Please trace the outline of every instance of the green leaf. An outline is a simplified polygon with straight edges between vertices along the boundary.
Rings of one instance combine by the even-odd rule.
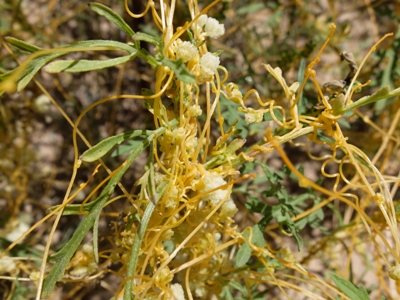
[[[37,51],[42,50],[42,48],[29,44],[21,40],[11,37],[5,37],[6,42],[15,47],[21,50],[26,52],[33,53]]]
[[[393,83],[391,79],[395,71],[396,51],[392,48],[390,48],[386,50],[385,54],[385,58],[387,61],[387,63],[384,69],[382,77],[381,86],[382,87],[387,85],[391,88],[393,88]],[[380,113],[385,106],[387,101],[380,101],[375,104],[376,112],[377,114],[381,114]],[[399,30],[396,34],[395,40],[399,40],[400,36]]]
[[[303,57],[300,62],[298,74],[298,81],[300,86],[302,85],[304,78],[306,67],[306,59]],[[298,114],[300,115],[304,114],[307,108],[306,106],[306,102],[303,96],[303,91],[302,91],[299,97],[299,99],[297,103],[298,109]]]
[[[280,110],[276,108],[274,108],[273,111],[273,113],[277,120],[278,119],[281,123],[283,120],[283,116]],[[268,112],[264,114],[263,119],[265,121],[273,121],[274,119],[272,117],[271,112]]]
[[[175,243],[171,240],[167,240],[162,243],[165,251],[169,254],[171,254],[175,249]]]
[[[32,60],[28,67],[26,69],[22,69],[21,75],[24,75],[17,85],[17,91],[19,92],[23,90],[26,86],[33,78],[40,69],[49,62],[54,59],[58,57],[64,55],[60,53],[55,53],[57,54],[50,55],[46,55],[37,59]],[[20,65],[17,70],[21,69]]]
[[[389,86],[384,86],[375,93],[369,96],[362,97],[362,98],[351,104],[346,106],[343,110],[340,110],[334,113],[334,115],[338,115],[353,109],[372,103],[380,100],[398,96],[400,95],[400,88],[390,91],[390,90]]]
[[[251,256],[252,250],[247,242],[243,243],[237,253],[236,258],[235,264],[235,268],[238,268],[243,266],[247,263]]]
[[[99,218],[97,218],[94,223],[93,228],[93,236],[92,240],[94,256],[95,258],[95,262],[97,263],[99,262],[98,249],[98,230]]]
[[[229,286],[224,286],[222,289],[221,293],[218,295],[222,298],[219,299],[233,300],[235,299],[232,294],[229,288]]]
[[[308,218],[304,218],[299,220],[298,220],[295,222],[296,226],[299,230],[301,230],[307,225],[309,221]]]
[[[241,292],[244,297],[248,296],[248,294],[247,290],[244,286],[237,282],[233,280],[230,280],[229,283],[230,286],[237,290]]]
[[[13,71],[5,71],[1,74],[0,75],[0,82],[4,81],[5,80],[12,75]]]
[[[96,201],[92,201],[92,202],[84,204],[85,205],[79,204],[72,204],[66,205],[62,212],[63,217],[64,216],[69,215],[74,215],[90,212],[96,204]],[[59,207],[59,205],[57,205],[50,208],[49,207],[49,211],[53,211]]]
[[[303,247],[303,242],[299,234],[299,230],[295,223],[289,217],[287,218],[286,227],[287,225],[291,233],[295,239],[298,247],[298,251],[301,251],[302,245]]]
[[[70,260],[74,254],[89,230],[94,225],[100,214],[104,206],[114,191],[115,187],[118,183],[123,175],[141,152],[150,145],[154,138],[154,135],[161,135],[166,129],[166,127],[160,127],[147,137],[142,143],[140,147],[136,148],[134,152],[129,156],[124,165],[111,179],[101,194],[98,199],[94,200],[95,204],[90,212],[79,225],[73,236],[59,252],[51,257],[57,261],[45,279],[42,293],[42,297],[48,297],[52,292],[57,281],[58,281],[63,277],[65,270],[68,265]],[[177,119],[170,122],[169,126],[173,126],[177,124]]]
[[[370,298],[365,288],[358,288],[353,284],[349,281],[333,273],[330,273],[331,277],[335,283],[338,288],[347,296],[351,299],[354,300],[366,300],[370,299]]]
[[[129,55],[111,59],[103,60],[84,60],[86,59],[78,60],[63,60],[52,62],[45,67],[44,68],[45,71],[50,73],[71,72],[84,72],[102,69],[118,65],[126,62],[136,57],[136,53]]]
[[[343,93],[341,93],[338,95],[330,101],[331,107],[332,105],[332,110],[334,115],[338,112],[339,112],[343,111],[345,102],[345,98]]]
[[[196,81],[195,76],[188,70],[186,66],[181,59],[177,60],[171,60],[165,58],[161,61],[162,65],[169,67],[174,72],[178,79],[186,83],[191,84],[195,83]]]
[[[351,128],[351,126],[349,122],[342,118],[341,118],[337,120],[339,121],[338,122],[340,126],[344,128],[349,128],[347,129]]]
[[[127,23],[123,20],[121,16],[108,7],[102,4],[92,2],[88,4],[90,8],[91,9],[100,15],[104,16],[106,19],[113,23],[122,30],[130,37],[132,37],[135,33]]]
[[[81,41],[67,45],[64,46],[58,49],[66,49],[70,50],[67,52],[83,51],[87,51],[87,48],[94,48],[90,50],[122,50],[127,52],[130,54],[136,53],[134,52],[138,51],[132,46],[126,43],[118,42],[119,41],[105,40],[90,40],[86,41]]]
[[[128,139],[130,139],[141,136],[145,137],[149,135],[152,131],[140,130],[131,131],[119,134],[105,139],[86,151],[80,156],[80,160],[87,162],[91,162],[95,161],[99,159],[109,152],[114,146],[123,142]]]
[[[334,140],[331,138],[324,135],[323,135],[322,131],[318,130],[317,133],[317,139],[328,144],[332,145],[334,144]]]
[[[125,146],[125,144],[121,145],[120,145],[112,152],[111,157],[115,157],[120,156],[125,154],[129,154],[132,151],[138,146],[140,145],[141,141],[135,140],[129,140]]]
[[[263,3],[251,3],[239,8],[236,13],[239,14],[247,14],[262,10],[263,9],[267,6]]]
[[[369,171],[373,172],[372,168],[371,167],[368,162],[363,159],[363,158],[356,154],[353,154],[354,158],[358,161],[364,166],[368,168]]]
[[[141,32],[137,32],[132,36],[133,40],[138,41],[143,41],[148,42],[155,45],[155,46],[159,47],[163,44],[162,43],[160,39],[148,34]]]
[[[260,247],[264,247],[266,242],[264,238],[264,237],[263,233],[258,225],[255,225],[251,228],[253,228],[252,243]]]
[[[46,277],[44,281],[43,289],[42,293],[42,297],[48,297],[52,292],[57,281],[59,281],[63,276],[66,268],[70,260],[86,235],[95,222],[101,211],[104,205],[111,195],[119,179],[118,174],[113,178],[112,178],[108,184],[99,198],[96,205],[93,209],[89,214],[80,224],[73,236],[67,243],[54,257],[56,260],[55,264],[48,275]],[[120,170],[121,176],[128,169],[126,168]],[[139,155],[140,153],[136,154]]]
[[[32,56],[28,57],[28,61],[17,68],[11,73],[6,75],[9,77],[16,74],[14,81],[18,83],[17,88],[18,92],[22,91],[30,81],[31,81],[38,71],[52,60],[71,52],[87,51],[89,49],[93,51],[108,50],[122,50],[128,52],[130,55],[138,53],[136,49],[128,44],[115,41],[101,40],[93,40],[89,41],[83,41],[70,44],[57,49],[50,50],[36,51]],[[1,85],[0,90],[3,88]]]
[[[247,229],[242,235],[246,238],[246,242],[242,244],[236,256],[235,267],[240,267],[246,264],[247,263],[251,256],[252,250],[250,246],[247,241],[250,235],[250,233]],[[255,245],[260,247],[264,247],[266,242],[264,238],[263,233],[258,225],[254,225],[252,228],[252,237],[251,242]]]
[[[147,166],[146,166],[148,170],[148,177],[146,189],[148,197],[152,201],[155,206],[156,202],[159,197],[157,196],[156,187],[154,176],[154,161],[153,163],[154,155],[152,147],[150,150],[149,156],[149,160]]]

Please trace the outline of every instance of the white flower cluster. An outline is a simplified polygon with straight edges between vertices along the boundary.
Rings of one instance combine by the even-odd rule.
[[[259,123],[262,122],[263,118],[263,111],[259,110],[255,110],[251,108],[247,108],[246,111],[245,116],[245,120],[247,124],[255,123]]]
[[[2,230],[0,230],[0,235],[9,241],[12,242],[16,241],[19,238],[30,228],[30,223],[32,223],[32,216],[26,213],[21,213],[18,217],[18,219],[16,219],[6,224],[6,228]]]
[[[50,109],[51,101],[49,97],[47,95],[43,94],[42,94],[35,99],[32,106],[33,109],[42,114],[44,114]]]
[[[209,77],[213,76],[220,63],[220,58],[208,52],[201,57],[199,63],[201,68],[201,72],[200,77],[203,79],[209,78]]]
[[[81,249],[76,252],[74,257],[69,264],[74,268],[68,273],[75,277],[83,277],[93,273],[97,271],[98,266],[95,260],[94,253],[93,244],[84,244]]]
[[[185,63],[194,58],[198,53],[198,49],[191,43],[187,41],[182,42],[180,39],[178,39],[177,44],[176,51],[176,55],[178,59],[180,58]]]
[[[199,191],[202,192],[208,192],[208,191],[219,187],[227,183],[226,182],[218,173],[213,172],[209,172],[207,171],[202,181],[203,185],[200,189]],[[202,200],[211,202],[215,205],[225,198],[228,192],[228,191],[220,189],[205,195],[202,199]]]
[[[220,189],[215,191],[208,194],[202,198],[202,200],[211,202],[215,205],[227,197],[226,202],[222,206],[220,215],[222,220],[233,217],[238,210],[234,202],[230,196],[227,196],[228,191],[226,190]],[[218,173],[212,172],[207,171],[204,178],[202,181],[203,186],[199,190],[199,192],[206,192],[219,187],[227,183]]]
[[[197,104],[193,104],[195,105],[190,106],[187,111],[187,115],[191,117],[196,117],[201,115],[202,114],[202,110],[200,106]]]
[[[182,286],[178,283],[176,283],[171,285],[171,289],[174,297],[176,300],[185,300],[185,297],[184,292]]]
[[[192,30],[194,31],[195,35],[204,37],[208,36],[212,38],[218,38],[222,36],[225,32],[225,29],[223,24],[219,24],[219,23],[216,19],[209,17],[206,15],[201,15],[196,22],[194,22],[192,26]]]
[[[165,134],[165,138],[167,138],[170,144],[173,145],[179,145],[185,138],[186,131],[185,130],[183,127],[179,127],[172,130],[166,130]]]
[[[17,266],[14,260],[7,256],[5,256],[0,259],[0,275],[2,275],[7,273],[12,274],[17,270]]]
[[[235,204],[233,200],[229,197],[227,201],[222,205],[220,216],[222,220],[224,220],[228,218],[231,218],[237,213],[238,209]]]

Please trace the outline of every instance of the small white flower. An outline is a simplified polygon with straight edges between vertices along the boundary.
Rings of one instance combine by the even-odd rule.
[[[34,110],[35,110],[40,113],[44,114],[45,113],[49,110],[51,102],[50,98],[47,95],[43,94],[42,94],[35,99],[32,106]]]
[[[92,256],[94,252],[93,245],[91,244],[84,244],[82,248],[82,250],[85,254],[90,255]]]
[[[172,281],[174,275],[171,272],[168,266],[167,266],[162,269],[161,270],[156,277],[156,282],[157,282],[161,283],[166,284]]]
[[[208,18],[207,15],[201,15],[192,25],[192,29],[195,36],[200,36],[203,30],[202,29],[203,26],[205,25]]]
[[[187,111],[188,116],[192,117],[196,117],[201,115],[202,114],[202,110],[200,106],[196,104],[194,105],[189,107]]]
[[[80,266],[73,269],[73,270],[69,272],[70,274],[71,275],[75,277],[80,277],[80,278],[85,276],[89,274],[88,267],[86,266]]]
[[[207,290],[205,289],[206,288],[197,284],[195,290],[195,295],[199,298],[205,298],[207,295]]]
[[[222,206],[220,216],[222,219],[231,218],[237,213],[238,209],[235,204],[233,200],[230,197]]]
[[[0,259],[0,274],[2,275],[8,273],[13,273],[16,269],[16,264],[14,260],[7,256],[5,256]]]
[[[163,241],[166,241],[171,240],[172,236],[174,235],[174,231],[172,229],[168,229],[162,233],[161,237]]]
[[[173,130],[174,131],[166,130],[165,133],[165,137],[171,145],[172,144],[180,144],[185,138],[186,131],[185,130],[183,127],[180,127]]]
[[[216,19],[209,17],[206,15],[201,15],[197,21],[193,23],[192,27],[193,33],[199,37],[201,36],[203,37],[208,36],[212,38],[218,38],[222,36],[225,32],[225,30],[224,25],[219,23]]]
[[[195,23],[197,26],[202,27],[205,25],[208,19],[208,16],[204,14],[202,15],[201,15]]]
[[[185,63],[195,57],[198,53],[198,49],[191,43],[187,41],[184,41],[177,46],[176,55],[178,59],[181,58]]]
[[[206,172],[205,177],[201,182],[205,185],[198,191],[202,192],[206,192],[213,189],[217,188],[222,185],[226,184],[226,181],[217,173]],[[210,201],[215,205],[217,204],[224,199],[227,195],[228,191],[220,189],[210,193],[206,195],[201,199],[205,201]]]
[[[223,24],[219,24],[219,23],[216,19],[209,17],[205,25],[205,31],[206,35],[212,38],[218,38],[222,36],[225,32],[225,29]]]
[[[178,144],[180,144],[185,138],[186,131],[185,130],[183,127],[179,127],[173,130],[173,134],[175,139],[175,143]]]
[[[38,271],[34,271],[30,273],[29,276],[30,280],[38,283],[40,276],[40,272]]]
[[[263,118],[263,112],[258,110],[253,110],[255,109],[248,108],[247,112],[245,114],[245,120],[247,124],[256,123],[258,123],[262,122]]]
[[[207,53],[201,57],[200,60],[201,73],[201,77],[206,78],[213,76],[220,63],[220,58],[210,53]]]
[[[221,235],[219,232],[216,232],[214,235],[214,241],[216,242],[220,241],[222,236]]]
[[[32,221],[32,216],[26,213],[22,213],[19,217],[11,222],[7,223],[6,226],[5,230],[1,230],[0,232],[0,236],[1,236],[5,237],[8,241],[13,242],[15,241],[23,235],[30,227],[30,225],[29,225]]]
[[[186,149],[189,150],[196,148],[198,144],[198,139],[195,137],[189,137],[186,141]]]
[[[176,284],[172,284],[171,287],[172,292],[175,299],[176,300],[185,300],[184,292],[182,286],[178,283],[174,283]]]
[[[179,191],[177,187],[175,186],[173,186],[169,197],[166,202],[166,208],[170,208],[174,209],[179,203]]]

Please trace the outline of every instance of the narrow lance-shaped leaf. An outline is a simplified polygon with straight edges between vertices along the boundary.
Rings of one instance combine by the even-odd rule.
[[[21,40],[11,37],[5,37],[6,42],[15,47],[23,51],[25,51],[31,53],[42,50],[42,48],[29,44]]]
[[[306,59],[304,58],[302,58],[300,62],[300,64],[298,74],[298,81],[300,86],[302,85],[304,78],[306,67]],[[303,102],[303,91],[302,91],[299,97],[299,99],[297,103],[298,108],[298,112],[299,114],[303,114],[306,110],[306,103]]]
[[[104,205],[111,195],[118,181],[116,180],[111,180],[99,198],[99,200],[91,212],[85,218],[80,224],[73,236],[61,250],[55,255],[56,259],[56,263],[47,276],[44,281],[43,289],[42,293],[42,297],[48,297],[52,292],[57,281],[59,281],[63,276],[66,268],[70,260],[86,235],[95,222],[102,209]],[[120,169],[121,175],[125,172],[127,168]],[[117,175],[115,178],[117,179]]]
[[[99,40],[93,40],[89,41],[83,41],[70,44],[54,50],[45,50],[41,56],[41,51],[36,51],[34,58],[30,61],[21,65],[10,74],[7,74],[8,78],[14,74],[17,74],[14,79],[18,83],[17,87],[18,93],[26,87],[26,86],[33,78],[38,71],[52,60],[68,53],[72,52],[87,51],[88,49],[93,50],[122,50],[127,52],[131,55],[138,53],[136,49],[128,44],[115,41]],[[0,85],[0,90],[3,89],[3,81]]]
[[[353,284],[349,281],[333,273],[331,273],[331,277],[335,283],[338,288],[347,296],[351,299],[354,300],[369,300],[370,298],[365,288],[358,288]]]
[[[28,67],[27,70],[31,70],[18,82],[17,88],[18,93],[19,92],[23,90],[26,86],[33,78],[40,69],[52,60],[65,54],[62,53],[55,53],[55,54],[43,56],[44,57],[39,57],[39,59],[32,61],[33,65]]]
[[[89,2],[89,7],[98,14],[103,16],[113,23],[122,30],[130,37],[132,37],[135,33],[127,23],[123,20],[121,16],[108,7],[102,4],[98,3],[91,2],[90,4]]]
[[[99,262],[98,247],[98,234],[99,216],[95,221],[93,227],[93,236],[92,241],[93,247],[93,251],[95,259],[96,264],[97,263]]]
[[[116,49],[125,51],[129,53],[129,54],[133,54],[133,53],[138,50],[126,43],[116,41],[108,40],[89,40],[87,41],[81,41],[74,43],[61,47],[61,49],[65,48],[66,49],[74,48],[76,51],[80,51],[80,49],[85,48],[84,50],[86,50],[86,48],[93,47],[93,48],[100,47],[98,48],[104,47],[109,49],[110,50],[116,50]]]
[[[119,134],[105,139],[86,151],[80,156],[80,160],[87,162],[93,162],[102,157],[111,150],[114,146],[123,142],[128,139],[140,136],[145,136],[151,133],[150,131],[142,130],[135,130],[137,131],[132,131]]]
[[[148,42],[155,45],[155,46],[159,46],[162,44],[160,39],[145,33],[141,32],[136,32],[132,37],[133,40],[138,41],[143,41]]]
[[[380,100],[393,97],[398,96],[400,95],[400,88],[390,91],[390,90],[389,86],[384,86],[384,87],[380,89],[375,93],[369,96],[362,97],[362,98],[338,111],[333,114],[337,115],[342,114],[353,109],[372,103]]]
[[[53,62],[45,66],[44,70],[49,73],[72,72],[85,72],[89,71],[98,70],[114,66],[124,63],[136,57],[136,53],[129,55],[111,59],[103,60],[61,60]]]
[[[64,216],[71,215],[83,214],[81,213],[89,212],[92,210],[96,203],[97,202],[93,201],[92,202],[84,204],[85,205],[79,204],[72,204],[65,206],[65,207],[62,212],[63,217]],[[57,206],[53,206],[48,209],[50,212],[53,211],[59,207],[59,205],[55,205]]]

